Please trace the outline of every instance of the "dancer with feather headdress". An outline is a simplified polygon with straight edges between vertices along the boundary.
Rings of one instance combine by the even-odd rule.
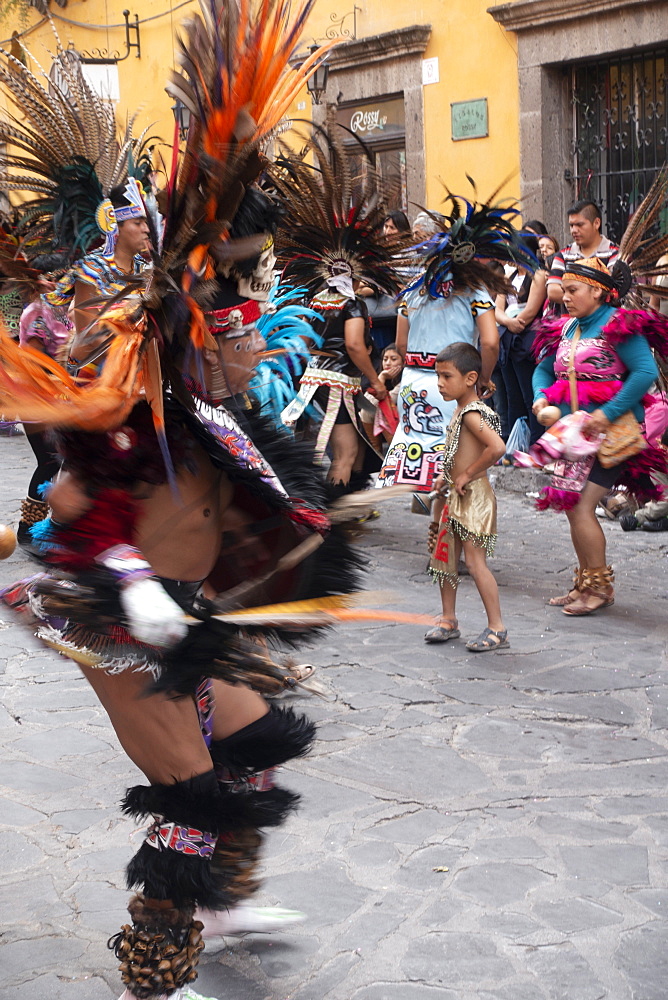
[[[322,352],[310,362],[301,379],[299,397],[283,411],[283,420],[293,424],[317,403],[323,414],[316,433],[314,458],[321,463],[328,448],[332,451],[328,478],[337,496],[362,488],[367,478],[369,449],[373,448],[362,423],[363,378],[368,381],[371,392],[381,401],[388,394],[372,360],[373,345],[366,303],[355,291],[362,284],[394,296],[401,285],[392,261],[392,252],[397,250],[382,238],[382,224],[387,213],[378,178],[369,163],[363,185],[353,184],[350,163],[343,146],[340,127],[331,119],[324,129],[314,131],[300,155],[289,154],[287,150],[268,171],[285,209],[277,237],[278,261],[282,266],[282,281],[306,288],[309,306],[324,318]],[[306,159],[311,153],[316,164],[312,165]]]
[[[452,206],[443,228],[443,216],[438,216],[439,231],[413,250],[422,258],[422,271],[407,288],[400,305],[396,345],[406,357],[398,398],[399,424],[385,457],[377,483],[378,487],[400,484],[412,485],[417,493],[430,492],[442,462],[447,427],[454,411],[454,404],[445,402],[438,391],[435,364],[436,354],[451,343],[467,342],[480,349],[483,365],[479,385],[481,399],[490,396],[489,383],[498,355],[498,334],[494,314],[494,296],[507,289],[505,281],[485,265],[486,260],[515,263],[532,272],[538,264],[521,242],[520,235],[512,225],[518,214],[512,205],[493,204],[496,193],[484,204],[449,195],[445,201]]]
[[[154,816],[154,822],[128,868],[128,884],[140,890],[130,903],[131,921],[110,942],[119,960],[127,998],[195,997],[190,987],[204,936],[283,927],[303,915],[249,907],[263,829],[280,823],[299,798],[273,782],[276,766],[309,750],[314,728],[304,717],[268,705],[255,688],[275,691],[292,680],[254,644],[252,620],[240,626],[216,620],[212,612],[289,599],[330,597],[353,589],[356,566],[326,520],[323,480],[281,435],[244,412],[243,399],[260,341],[255,330],[267,288],[245,265],[269,251],[270,221],[242,232],[244,209],[272,214],[253,186],[264,164],[262,148],[323,52],[296,69],[288,63],[313,0],[293,6],[285,0],[234,4],[212,0],[187,22],[181,46],[181,70],[170,83],[193,114],[184,156],[175,160],[167,197],[161,255],[141,296],[104,303],[93,328],[81,330],[72,350],[79,361],[102,336],[105,349],[95,378],[84,383],[31,351],[19,352],[1,337],[0,403],[24,419],[42,420],[57,431],[65,469],[47,495],[54,512],[41,535],[48,573],[8,589],[3,599],[33,620],[48,644],[75,659],[104,704],[125,750],[151,783],[128,790],[123,811],[135,817]],[[304,636],[311,612],[272,630],[264,623],[260,633],[293,641]],[[214,606],[195,598],[207,578],[216,597]],[[200,621],[188,626],[183,609]]]
[[[84,78],[76,55],[59,47],[51,77],[40,78],[8,52],[0,52],[0,84],[4,87],[8,105],[0,119],[0,142],[4,143],[0,166],[0,182],[7,191],[20,193],[22,200],[15,205],[17,243],[9,261],[6,241],[0,249],[3,259],[27,297],[35,299],[21,320],[22,342],[37,345],[46,341],[39,333],[47,324],[57,332],[53,340],[69,339],[67,310],[76,294],[80,302],[95,296],[111,297],[116,291],[125,289],[133,270],[138,284],[148,261],[139,252],[148,250],[148,228],[144,198],[134,177],[129,177],[129,164],[140,177],[146,169],[145,135],[135,139],[132,120],[120,131],[111,104],[100,99]],[[38,487],[55,473],[58,464],[40,430],[27,425],[28,438],[38,462],[23,503],[18,535],[20,544],[30,545],[29,528],[48,515],[48,504],[39,496]],[[47,283],[39,274],[44,269],[61,273],[57,286]],[[90,321],[88,312],[79,312],[77,319],[82,327]],[[107,236],[103,250],[88,254]],[[114,215],[110,194],[114,197],[118,215]],[[132,204],[124,196],[124,191],[132,192]]]

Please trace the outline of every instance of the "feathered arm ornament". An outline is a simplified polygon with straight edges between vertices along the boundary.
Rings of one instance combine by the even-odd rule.
[[[281,424],[281,412],[297,395],[296,385],[311,357],[311,347],[321,347],[324,339],[313,326],[322,322],[321,314],[302,305],[306,290],[280,286],[273,290],[269,300],[274,309],[265,313],[256,324],[266,343],[266,349],[262,354],[250,387],[258,399],[264,416],[270,416],[276,423]]]

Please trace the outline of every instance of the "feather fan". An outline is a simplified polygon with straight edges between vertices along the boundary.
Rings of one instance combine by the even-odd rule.
[[[646,309],[648,296],[653,295],[663,298],[668,297],[668,288],[655,282],[656,277],[668,275],[668,261],[662,264],[658,261],[668,252],[668,235],[655,232],[661,213],[665,211],[668,198],[668,165],[664,164],[658,173],[647,194],[630,220],[620,242],[618,258],[629,266],[633,284],[624,299],[624,307],[632,309]]]

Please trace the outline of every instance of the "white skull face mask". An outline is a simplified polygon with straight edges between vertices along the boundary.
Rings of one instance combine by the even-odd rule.
[[[353,287],[353,273],[352,268],[346,260],[338,259],[331,262],[329,266],[329,276],[326,280],[327,285],[331,288],[350,299],[354,299],[355,295]]]
[[[256,267],[249,277],[238,277],[238,291],[240,296],[262,302],[267,302],[273,283],[273,273],[276,260],[273,239],[270,238],[263,249]]]

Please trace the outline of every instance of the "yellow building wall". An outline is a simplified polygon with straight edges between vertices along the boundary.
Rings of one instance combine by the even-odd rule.
[[[431,24],[432,32],[424,58],[438,57],[440,80],[423,88],[425,116],[424,135],[426,162],[426,203],[430,209],[438,209],[444,197],[443,180],[455,193],[470,193],[466,173],[475,179],[480,197],[485,198],[505,179],[511,177],[501,192],[504,196],[519,197],[519,159],[517,58],[515,37],[501,28],[486,11],[489,0],[428,0],[411,4],[402,0],[363,0],[357,12],[357,38],[374,35],[415,24]],[[196,0],[169,8],[169,0],[145,0],[133,9],[132,0],[71,0],[64,9],[52,4],[54,23],[63,46],[73,45],[77,50],[115,49],[125,53],[125,35],[122,12],[126,6],[140,17],[141,59],[132,49],[128,58],[118,63],[120,98],[117,108],[119,120],[137,111],[136,132],[147,125],[167,143],[162,153],[168,164],[174,128],[171,100],[163,89],[174,61],[177,28],[181,20],[197,8]],[[451,103],[482,98],[488,99],[489,137],[454,142],[451,137]],[[47,69],[56,43],[49,22],[39,25],[40,15],[32,8],[28,14],[29,31],[22,39],[29,52]],[[319,0],[304,32],[304,47],[323,38],[332,24],[333,0]],[[12,30],[22,27],[14,14],[0,24],[0,34],[7,49]],[[290,112],[301,119],[310,115],[311,103],[305,90]],[[343,27],[352,30],[353,18],[348,16]],[[339,15],[351,6],[336,4]],[[85,27],[70,24],[63,20],[81,22]],[[100,29],[91,25],[120,25]]]
[[[453,192],[467,195],[471,190],[466,173],[475,179],[481,199],[486,199],[507,177],[500,196],[519,199],[519,99],[516,38],[499,26],[487,12],[491,0],[424,0],[414,3],[403,0],[361,0],[356,16],[357,39],[413,25],[431,25],[433,30],[423,58],[439,57],[439,82],[424,86],[424,136],[426,160],[426,202],[430,209],[437,210],[444,197],[443,181]],[[451,137],[451,103],[484,98],[488,101],[489,137],[454,141]],[[339,14],[352,8],[352,4],[334,4],[332,0],[322,0],[316,6],[306,28],[307,41],[322,40],[331,24],[330,17],[333,7]],[[353,19],[351,14],[343,23],[344,30],[353,30]],[[311,101],[305,98],[308,110]]]
[[[135,134],[139,134],[146,126],[152,125],[151,133],[159,136],[166,145],[159,149],[168,167],[174,130],[173,101],[164,90],[174,59],[178,24],[198,5],[192,0],[170,13],[170,0],[141,0],[141,4],[133,5],[133,0],[71,0],[65,8],[51,4],[53,22],[62,46],[66,48],[71,45],[78,51],[98,55],[94,50],[118,51],[122,57],[126,52],[123,10],[130,9],[132,23],[135,13],[139,13],[141,57],[137,58],[135,49],[131,49],[129,56],[118,64],[120,99],[116,106],[118,121],[123,125],[127,116],[136,113]],[[29,53],[28,66],[39,75],[39,65],[48,72],[57,43],[51,25],[47,22],[40,24],[42,17],[32,8],[28,14],[28,30],[20,39]],[[9,50],[12,31],[24,29],[14,14],[0,22],[0,36],[3,40],[2,47]],[[92,25],[120,25],[100,29]],[[80,22],[86,26],[71,25],[68,21]],[[131,42],[136,36],[131,32]]]

